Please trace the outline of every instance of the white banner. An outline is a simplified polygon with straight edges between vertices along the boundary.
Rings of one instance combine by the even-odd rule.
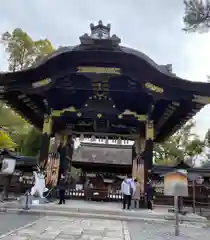
[[[4,158],[6,159],[3,159],[2,163],[2,167],[1,172],[7,174],[13,174],[15,170],[16,163],[16,159],[8,158]]]

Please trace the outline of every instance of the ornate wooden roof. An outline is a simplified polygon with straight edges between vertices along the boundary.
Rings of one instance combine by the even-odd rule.
[[[62,111],[62,116],[54,121],[53,131],[65,130],[69,129],[72,132],[90,134],[106,134],[128,136],[139,134],[144,134],[144,123],[149,112],[155,124],[155,141],[160,141],[177,130],[203,107],[210,102],[210,83],[192,82],[178,77],[173,73],[171,65],[162,66],[157,64],[144,54],[135,50],[120,45],[120,40],[116,35],[110,36],[110,25],[104,26],[100,20],[97,26],[91,25],[91,35],[85,34],[80,37],[80,45],[60,48],[52,54],[42,59],[30,68],[17,72],[0,73],[0,98],[15,109],[37,127],[42,128],[44,117],[52,109]]]
[[[91,143],[81,143],[81,144],[78,148],[74,150],[74,153],[72,159],[73,162],[94,163],[106,164],[125,165],[132,165],[132,146],[126,145],[105,144]]]

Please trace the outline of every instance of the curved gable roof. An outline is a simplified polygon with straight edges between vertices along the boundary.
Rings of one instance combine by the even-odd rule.
[[[195,91],[199,93],[197,94],[210,96],[209,91],[210,93],[210,83],[204,82],[199,82],[191,81],[183,79],[168,71],[167,67],[163,65],[159,65],[144,53],[128,47],[120,46],[113,49],[107,49],[107,51],[113,52],[113,54],[123,53],[129,56],[134,58],[132,62],[142,61],[153,69],[162,76],[162,80],[159,76],[158,82],[166,86],[180,88],[185,88],[190,91]],[[30,78],[29,75],[32,74],[35,76],[42,78],[45,74],[40,72],[42,68],[42,72],[44,66],[46,72],[46,67],[51,60],[59,58],[68,53],[74,52],[84,52],[84,55],[88,53],[85,51],[100,51],[99,49],[89,48],[84,46],[80,44],[80,45],[71,46],[65,47],[61,47],[55,51],[51,54],[40,59],[37,63],[30,67],[21,71],[13,72],[4,72],[0,73],[0,83],[3,82],[14,81],[14,79],[20,79],[25,77]],[[105,50],[101,51],[102,54]]]

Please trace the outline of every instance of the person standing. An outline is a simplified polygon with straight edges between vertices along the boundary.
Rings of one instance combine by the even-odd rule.
[[[149,211],[152,211],[153,209],[153,202],[152,204],[153,198],[153,190],[152,181],[149,179],[146,185],[145,193],[146,195],[147,207]]]
[[[136,188],[135,187],[134,180],[133,182],[132,176],[129,176],[122,182],[121,187],[121,191],[123,195],[123,208],[124,210],[127,206],[128,211],[129,210],[131,206],[131,201],[132,197],[135,192]]]
[[[61,176],[61,178],[58,185],[59,191],[59,204],[65,204],[65,195],[66,185],[66,181],[64,176]]]
[[[134,207],[135,208],[139,208],[140,206],[139,207],[140,203],[139,205],[141,193],[141,185],[138,181],[137,179],[134,180],[135,186],[135,191],[133,195]]]
[[[91,180],[87,179],[84,185],[84,199],[85,201],[90,200],[90,195],[91,197],[90,193],[91,189],[90,188],[90,181]]]

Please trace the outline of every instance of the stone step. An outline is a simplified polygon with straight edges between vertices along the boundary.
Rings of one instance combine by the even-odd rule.
[[[40,213],[58,215],[70,216],[75,215],[82,216],[84,215],[97,217],[101,218],[101,217],[114,219],[131,220],[144,220],[146,219],[162,221],[174,221],[175,219],[174,214],[167,211],[167,209],[159,209],[149,212],[145,209],[135,210],[131,210],[113,209],[103,208],[103,204],[100,209],[97,205],[93,208],[94,205],[90,205],[89,208],[80,206],[77,207],[69,205],[58,205],[54,203],[50,203],[46,204],[34,205],[29,205],[29,210],[27,210],[27,213]],[[207,223],[207,218],[199,216],[195,214],[188,214],[184,215],[179,215],[180,222],[199,223]],[[11,211],[24,212],[23,205],[12,205],[12,204],[2,208],[0,211],[10,212]]]

